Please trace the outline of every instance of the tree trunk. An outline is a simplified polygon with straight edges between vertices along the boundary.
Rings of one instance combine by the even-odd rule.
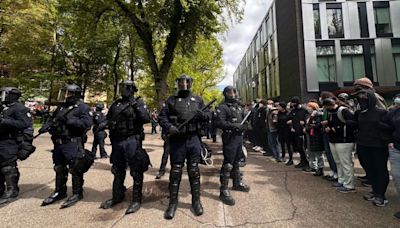
[[[114,84],[114,93],[113,100],[116,100],[117,98],[118,84],[119,80],[118,69],[118,63],[120,56],[121,46],[120,48],[120,43],[118,43],[114,60],[113,66]]]

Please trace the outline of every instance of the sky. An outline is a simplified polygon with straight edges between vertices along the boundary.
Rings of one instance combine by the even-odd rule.
[[[223,58],[225,63],[224,67],[225,73],[225,77],[217,86],[222,87],[229,85],[233,85],[233,75],[236,69],[256,32],[260,25],[262,20],[266,14],[269,7],[270,7],[272,0],[246,0],[246,4],[244,10],[244,18],[240,24],[233,24],[227,33],[223,35],[221,39],[224,50]]]

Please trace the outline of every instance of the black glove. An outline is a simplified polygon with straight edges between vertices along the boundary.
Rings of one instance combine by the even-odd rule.
[[[244,128],[244,126],[239,123],[234,123],[233,125],[234,131],[241,132],[243,132]]]
[[[108,121],[103,121],[105,122],[101,122],[98,126],[97,131],[101,131],[106,129],[108,124]]]
[[[65,115],[60,115],[55,117],[57,118],[54,120],[61,122],[66,122],[67,119]]]
[[[172,125],[169,129],[169,135],[171,136],[179,134],[180,132],[177,127],[173,126]]]
[[[42,126],[39,130],[39,132],[38,130],[39,134],[43,134],[47,132],[48,131],[47,128],[49,127],[45,126]]]
[[[130,102],[130,106],[134,109],[136,110],[138,106],[138,104],[136,100],[134,100]]]
[[[200,110],[197,110],[196,113],[196,119],[202,120],[205,119],[205,115],[204,111]]]

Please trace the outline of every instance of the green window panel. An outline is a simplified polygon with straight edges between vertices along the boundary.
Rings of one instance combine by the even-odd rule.
[[[378,34],[385,33],[390,33],[392,32],[391,27],[390,12],[389,7],[383,7],[381,8],[376,8],[374,9],[375,19],[375,23],[376,29]]]
[[[364,59],[363,55],[352,56],[353,64],[353,68],[354,80],[364,77],[365,77],[366,73],[365,72],[365,66]]]
[[[344,83],[345,82],[349,82],[353,81],[353,75],[352,64],[352,60],[351,56],[343,56],[342,59],[342,71],[343,75],[342,75]]]

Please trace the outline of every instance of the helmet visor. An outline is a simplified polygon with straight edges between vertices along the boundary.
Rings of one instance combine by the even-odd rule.
[[[128,97],[132,95],[133,95],[134,92],[133,87],[132,85],[129,85],[121,83],[119,87],[120,93],[121,96],[124,97]]]
[[[177,79],[177,82],[176,80],[178,90],[190,90],[192,86],[192,81],[190,79],[182,78],[181,79]]]
[[[64,87],[65,88],[61,88],[59,91],[57,99],[57,102],[63,103],[67,101],[67,98],[73,97],[74,95],[74,93],[70,91],[66,90],[68,89]]]
[[[7,92],[3,90],[4,91],[1,91],[0,97],[0,101],[3,102],[7,101],[6,100]]]

